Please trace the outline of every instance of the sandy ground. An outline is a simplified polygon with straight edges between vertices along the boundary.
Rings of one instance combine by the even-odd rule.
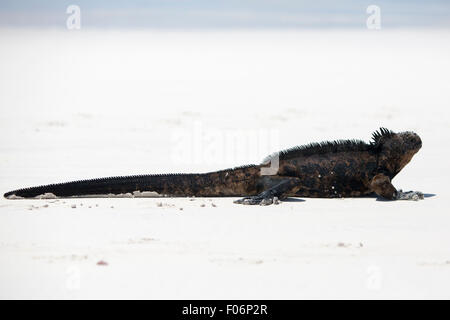
[[[423,138],[423,148],[393,182],[399,188],[422,191],[428,196],[422,202],[380,201],[375,198],[345,199],[292,199],[277,206],[235,206],[231,198],[203,199],[126,199],[0,200],[0,298],[202,298],[207,299],[388,298],[450,298],[450,250],[449,182],[450,32],[441,30],[252,32],[65,31],[0,29],[0,192],[17,188],[76,179],[117,175],[174,172],[202,172],[261,161],[269,152],[314,141],[344,138],[370,139],[371,132],[382,125],[396,131],[413,130]]]

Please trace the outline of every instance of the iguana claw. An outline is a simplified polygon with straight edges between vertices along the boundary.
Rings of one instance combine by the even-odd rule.
[[[418,191],[413,191],[403,192],[402,190],[398,190],[395,198],[397,200],[411,200],[416,201],[424,199],[424,196],[422,192]]]
[[[278,197],[262,197],[258,195],[258,196],[245,197],[241,199],[236,200],[233,202],[237,204],[250,205],[259,205],[264,206],[273,204],[277,205],[280,204]]]

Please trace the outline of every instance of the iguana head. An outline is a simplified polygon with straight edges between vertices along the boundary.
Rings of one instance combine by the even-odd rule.
[[[393,177],[401,171],[410,161],[415,154],[419,151],[422,146],[421,138],[415,133],[410,131],[396,133],[384,128],[381,128],[373,134],[373,144],[376,146],[379,153],[378,162],[378,168],[386,170]]]

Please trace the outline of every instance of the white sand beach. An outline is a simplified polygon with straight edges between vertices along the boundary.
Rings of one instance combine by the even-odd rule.
[[[290,199],[275,206],[245,206],[233,204],[234,198],[164,198],[0,200],[0,299],[64,299],[131,298],[146,299],[241,299],[360,298],[367,299],[426,298],[450,299],[450,200],[449,182],[450,31],[433,29],[280,31],[133,31],[22,29],[0,28],[0,194],[18,188],[73,180],[120,175],[181,172],[204,172],[258,162],[277,150],[317,141],[352,138],[370,141],[372,132],[382,126],[395,131],[411,130],[422,136],[423,148],[392,182],[398,188],[425,192],[423,201],[381,201],[376,198],[316,199]]]

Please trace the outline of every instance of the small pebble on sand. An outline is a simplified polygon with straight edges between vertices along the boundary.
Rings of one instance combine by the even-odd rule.
[[[351,244],[342,243],[344,242],[340,242],[336,245],[339,247],[349,247],[350,245]]]

